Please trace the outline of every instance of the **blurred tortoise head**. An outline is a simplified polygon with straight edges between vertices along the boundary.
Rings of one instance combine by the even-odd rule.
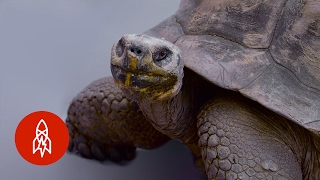
[[[320,3],[316,1],[281,0],[261,1],[209,1],[203,0],[199,1],[183,0],[175,14],[141,35],[133,34],[123,36],[112,48],[111,69],[115,82],[127,97],[136,101],[146,117],[156,129],[172,138],[180,139],[187,144],[198,138],[205,170],[209,178],[233,179],[251,177],[280,177],[286,179],[320,179],[320,50]],[[251,156],[255,159],[255,165],[250,165]],[[238,160],[243,156],[247,157],[242,163]],[[257,170],[258,164],[263,174]],[[192,132],[197,131],[197,138]],[[235,144],[234,150],[230,144]]]

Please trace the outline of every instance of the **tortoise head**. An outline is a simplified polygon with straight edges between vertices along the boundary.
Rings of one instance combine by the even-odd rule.
[[[113,45],[111,56],[111,71],[116,84],[120,87],[127,97],[136,101],[146,101],[165,100],[173,97],[179,92],[182,85],[183,71],[183,62],[179,48],[173,44],[165,40],[151,37],[145,35],[129,34],[130,35],[125,35],[117,42]]]

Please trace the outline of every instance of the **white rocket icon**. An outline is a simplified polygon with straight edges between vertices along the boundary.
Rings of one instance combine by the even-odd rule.
[[[50,155],[51,153],[51,141],[49,137],[48,136],[48,128],[44,120],[42,118],[37,125],[36,130],[36,135],[33,141],[33,154],[35,154],[39,149],[41,157],[41,159],[44,155],[45,151],[47,151]],[[41,124],[43,124],[45,128],[44,130],[40,130],[39,128]]]

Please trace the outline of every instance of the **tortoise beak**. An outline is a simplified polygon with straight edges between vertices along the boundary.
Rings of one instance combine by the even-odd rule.
[[[155,84],[151,81],[152,72],[148,72],[150,68],[151,64],[145,61],[149,59],[148,54],[148,49],[139,44],[131,42],[123,42],[127,39],[121,38],[118,42],[113,45],[112,51],[111,70],[116,83],[126,87],[133,86],[139,88],[144,88],[149,86],[153,86]]]
[[[111,71],[116,83],[121,87],[129,88],[133,88],[137,91],[141,91],[146,89],[144,88],[152,88],[157,86],[174,84],[176,82],[176,78],[171,77],[173,76],[171,75],[165,76],[157,74],[144,72],[142,71],[134,71],[133,69],[125,68],[120,67],[115,65],[111,65]],[[173,78],[173,82],[169,81],[169,79],[171,79]]]

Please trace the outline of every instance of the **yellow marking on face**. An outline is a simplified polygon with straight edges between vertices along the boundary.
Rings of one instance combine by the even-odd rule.
[[[128,86],[131,84],[131,79],[132,73],[128,72],[126,75],[126,78],[125,85]]]
[[[137,66],[136,67],[137,61],[136,57],[131,57],[129,64],[129,67],[128,67],[131,71],[135,71]],[[127,86],[131,85],[131,81],[132,73],[128,72],[126,75],[125,85]]]
[[[136,57],[132,57],[130,62],[129,65],[129,69],[133,70],[132,71],[136,70],[137,66],[136,67],[137,61]]]

